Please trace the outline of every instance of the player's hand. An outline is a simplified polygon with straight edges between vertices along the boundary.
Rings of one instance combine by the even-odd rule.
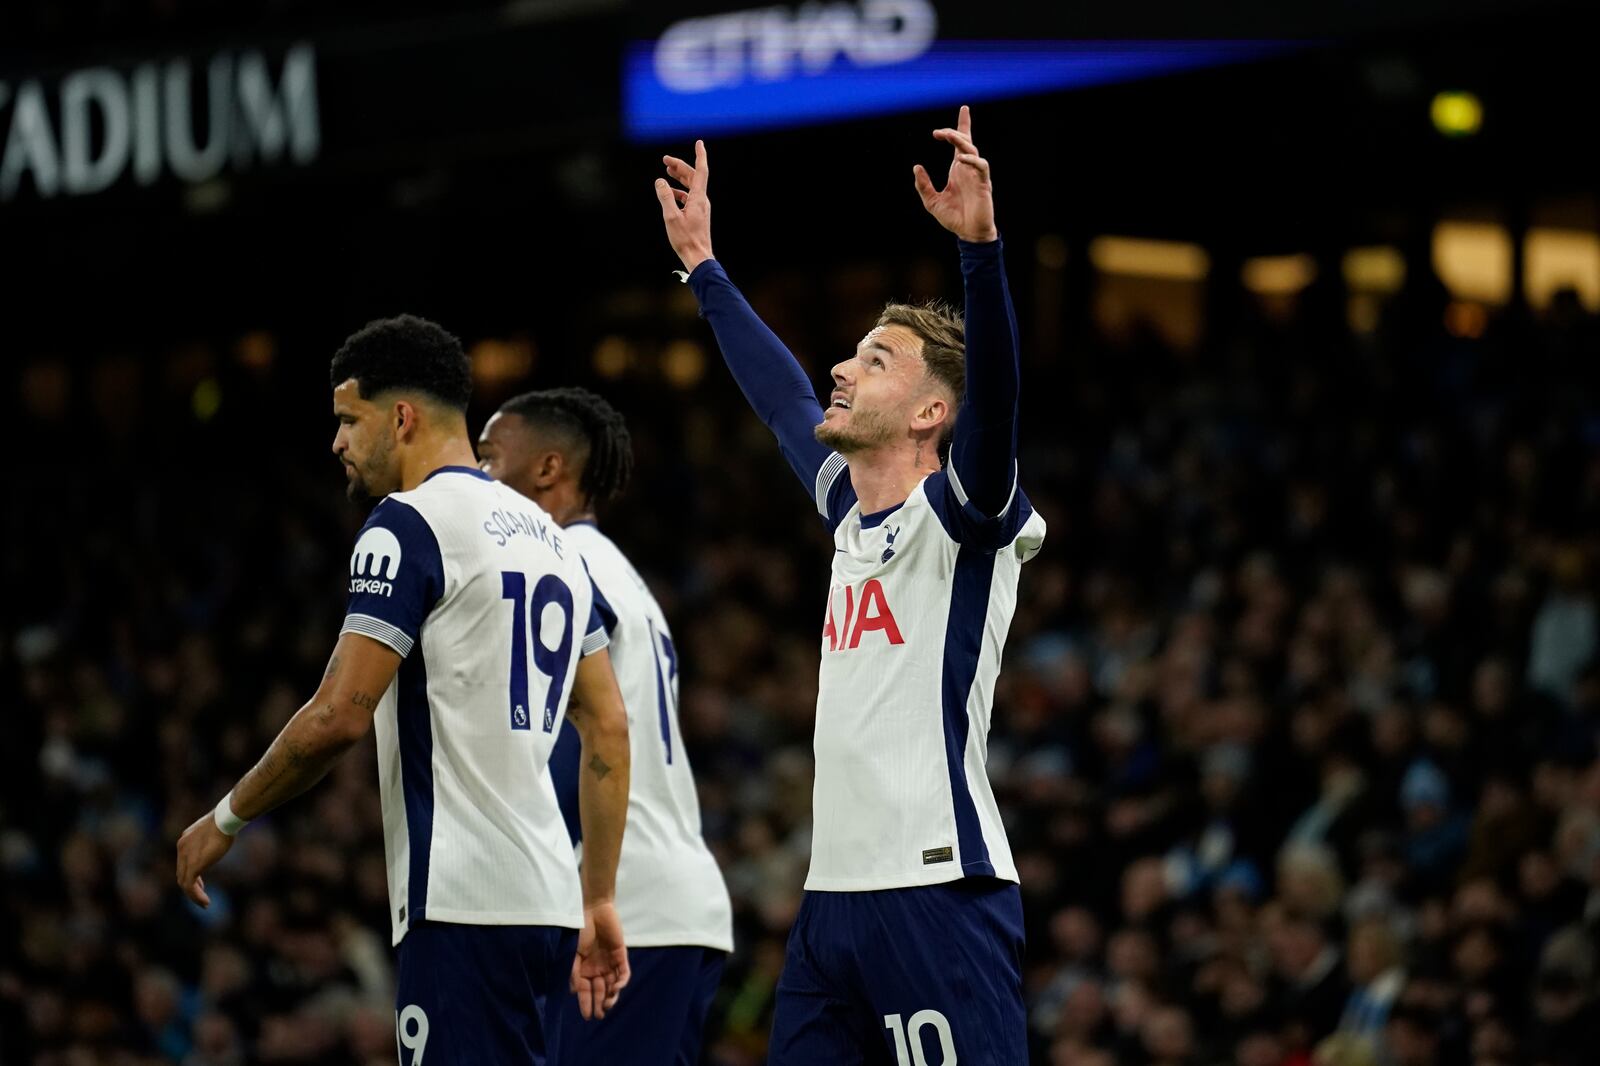
[[[932,135],[954,146],[954,156],[944,190],[936,190],[926,170],[920,165],[914,166],[914,183],[924,206],[942,226],[965,241],[977,243],[994,241],[998,238],[993,205],[990,165],[979,153],[971,138],[970,109],[964,105],[960,108],[957,127],[937,129]]]
[[[201,907],[209,907],[210,899],[204,888],[203,873],[218,862],[230,850],[235,838],[223,834],[217,825],[210,810],[182,833],[177,845],[176,881],[187,896]]]
[[[580,936],[571,976],[571,987],[578,1000],[580,1012],[585,1019],[602,1018],[616,1003],[620,993],[631,977],[621,921],[612,902],[585,907],[585,924]]]
[[[701,262],[714,257],[711,246],[710,207],[707,192],[709,169],[704,142],[697,139],[695,143],[695,162],[693,166],[673,156],[663,156],[663,162],[668,176],[686,188],[675,188],[667,179],[656,179],[655,191],[662,209],[668,240],[687,271],[692,272]]]

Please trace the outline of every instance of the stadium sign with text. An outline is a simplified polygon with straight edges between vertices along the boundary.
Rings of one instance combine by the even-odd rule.
[[[276,80],[264,53],[254,50],[220,52],[203,61],[184,58],[142,64],[127,72],[104,66],[73,70],[54,83],[39,79],[0,82],[0,129],[6,134],[0,153],[0,201],[13,200],[29,183],[41,198],[90,195],[107,189],[129,174],[140,185],[151,185],[165,173],[191,183],[213,179],[227,170],[244,171],[255,165],[289,161],[300,166],[315,160],[322,146],[315,55],[312,45],[303,42],[286,49]]]
[[[768,7],[680,21],[667,27],[656,40],[632,42],[623,61],[624,123],[629,137],[639,140],[765,129],[1130,80],[1247,60],[1282,52],[1285,42],[1196,40],[1140,41],[937,40],[938,15],[928,0],[862,0],[858,3],[805,4],[797,7]]]

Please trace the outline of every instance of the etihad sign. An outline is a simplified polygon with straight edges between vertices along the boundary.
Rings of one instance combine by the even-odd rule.
[[[774,82],[825,71],[841,58],[863,68],[911,61],[926,52],[936,37],[937,14],[928,0],[862,0],[858,3],[808,3],[796,8],[778,6],[684,20],[669,26],[656,43],[653,57],[655,74],[665,88],[680,93],[696,93],[728,88],[749,82]]]

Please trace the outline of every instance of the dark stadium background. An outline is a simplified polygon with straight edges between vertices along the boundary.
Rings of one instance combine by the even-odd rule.
[[[937,4],[941,37],[987,39],[1270,39],[1287,45],[1272,57],[1219,69],[975,104],[975,137],[991,162],[1023,340],[1023,477],[1051,532],[1025,577],[995,708],[991,766],[1024,879],[1035,1061],[1060,1066],[1142,1063],[1327,1063],[1592,1063],[1600,1052],[1600,815],[1596,357],[1600,355],[1600,181],[1593,166],[1594,48],[1581,4],[1561,3],[1207,4],[1149,1],[1114,5]],[[479,379],[471,425],[523,386],[578,382],[603,390],[631,420],[639,463],[633,492],[603,522],[652,579],[684,650],[683,724],[701,784],[705,826],[736,896],[739,947],[713,1014],[707,1062],[760,1063],[776,971],[805,868],[810,728],[826,545],[802,494],[724,372],[667,248],[650,186],[665,144],[628,142],[620,116],[621,49],[691,12],[609,3],[28,2],[0,10],[0,130],[23,81],[232,49],[316,46],[322,147],[311,162],[233,170],[199,186],[124,179],[96,195],[42,197],[26,177],[0,210],[8,497],[0,562],[0,1064],[393,1062],[392,1002],[372,753],[365,746],[314,792],[252,830],[218,878],[222,906],[203,918],[171,886],[172,840],[234,780],[313,685],[340,620],[343,558],[360,519],[331,460],[326,361],[345,335],[369,319],[408,310],[439,319],[470,345]],[[912,195],[909,166],[945,158],[927,132],[949,121],[950,107],[709,138],[717,256],[820,381],[889,297],[959,296],[953,249]],[[1198,245],[1203,277],[1141,277],[1107,268],[1105,235]],[[1571,289],[1527,295],[1529,236],[1555,229],[1578,243]],[[1440,91],[1475,93],[1482,129],[1447,137],[1430,116]],[[1343,257],[1378,246],[1404,258],[1404,281],[1368,283]],[[1480,287],[1440,277],[1499,239],[1513,252]],[[1315,278],[1263,295],[1240,281],[1256,256],[1293,256],[1270,269]],[[1354,991],[1392,963],[1403,977],[1375,1015]],[[1439,225],[1483,223],[1470,250],[1438,252]],[[1191,270],[1194,250],[1160,245],[1155,272]]]

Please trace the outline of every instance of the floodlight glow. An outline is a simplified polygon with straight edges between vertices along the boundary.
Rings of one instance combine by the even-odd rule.
[[[1481,102],[1475,94],[1463,91],[1448,91],[1438,93],[1433,99],[1430,109],[1431,118],[1437,130],[1445,136],[1455,138],[1471,136],[1479,132],[1483,121],[1483,110]]]

